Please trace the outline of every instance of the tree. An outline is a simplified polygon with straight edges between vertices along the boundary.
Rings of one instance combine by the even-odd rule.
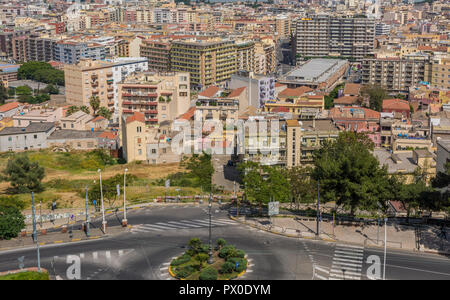
[[[379,111],[381,111],[382,107],[382,102],[387,96],[387,91],[380,86],[376,85],[367,85],[369,86],[364,86],[362,90],[362,94],[368,97],[369,97],[369,107],[374,110]]]
[[[71,106],[67,109],[66,116],[69,116],[73,114],[78,111],[79,111],[79,107],[77,106]]]
[[[97,110],[100,108],[100,100],[98,96],[91,96],[90,99],[89,103],[91,107],[93,110],[94,115],[96,115]]]
[[[241,172],[244,185],[244,189],[247,196],[257,201],[260,205],[263,203],[267,203],[271,201],[276,201],[285,202],[289,201],[290,193],[290,188],[288,179],[288,175],[284,170],[279,167],[261,165],[255,162],[251,161],[239,164],[238,169]]]
[[[33,61],[29,61],[23,64],[22,64],[18,71],[18,79],[29,79],[38,81],[50,84],[54,84],[64,86],[64,71],[58,70],[54,68],[48,63],[44,62]]]
[[[203,191],[208,192],[212,191],[212,176],[214,173],[214,168],[211,161],[211,155],[204,152],[200,155],[194,154],[188,159],[182,161],[182,166],[184,166],[190,171],[189,174],[194,177],[198,185],[198,186],[202,187]]]
[[[25,226],[25,218],[22,214],[19,208],[12,206],[8,206],[0,205],[0,240],[3,239],[9,240],[9,239],[17,237],[19,233]]]
[[[91,114],[90,113],[89,107],[83,105],[83,106],[80,107],[80,110],[87,114]]]
[[[354,215],[356,208],[372,210],[378,209],[378,205],[384,203],[388,194],[386,190],[388,177],[386,167],[380,167],[378,161],[371,152],[374,147],[373,142],[364,133],[346,132],[341,132],[337,140],[330,142],[326,142],[322,148],[315,150],[313,154],[315,167],[312,174],[314,179],[319,180],[321,189],[320,194],[324,201],[336,201],[336,204],[350,209],[350,214]]]
[[[296,204],[301,203],[310,203],[315,201],[315,196],[317,192],[317,183],[311,176],[312,171],[313,171],[311,167],[299,166],[295,166],[287,170],[288,174],[289,184],[292,196]]]
[[[8,91],[5,87],[3,83],[4,82],[0,82],[0,105],[5,103],[5,100],[8,99],[9,95],[8,96]]]
[[[119,185],[121,194],[123,193],[124,173],[119,173],[114,176],[104,180],[102,180],[102,190],[104,199],[108,201],[109,205],[111,206],[113,202],[117,199],[117,185]],[[88,190],[88,195],[89,199],[93,200],[97,200],[97,204],[101,198],[100,182],[96,180],[96,184]],[[131,174],[126,174],[126,185],[128,186],[134,183],[137,178],[136,176]]]
[[[110,110],[105,107],[100,107],[97,113],[97,115],[99,115],[109,120],[110,120],[112,116],[112,112]]]
[[[39,192],[43,191],[43,187],[41,182],[45,175],[45,171],[43,167],[40,166],[38,162],[31,162],[26,154],[19,154],[12,159],[8,160],[7,166],[3,173],[5,175],[4,180],[9,181],[11,185],[14,192],[18,193]]]
[[[44,93],[53,94],[58,94],[59,92],[59,88],[55,86],[52,84],[48,84],[43,90]]]

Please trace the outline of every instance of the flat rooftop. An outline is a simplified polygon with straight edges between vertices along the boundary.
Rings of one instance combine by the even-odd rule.
[[[307,62],[299,67],[289,72],[285,76],[285,80],[298,81],[317,82],[321,82],[325,81],[347,63],[347,60],[335,59],[324,59],[318,58],[316,59],[312,59]]]

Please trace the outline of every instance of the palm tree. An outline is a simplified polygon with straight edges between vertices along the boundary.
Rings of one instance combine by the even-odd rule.
[[[89,107],[85,106],[81,106],[80,109],[82,111],[87,114],[90,114],[90,110]]]
[[[94,115],[95,115],[97,111],[100,107],[100,100],[98,96],[91,96],[90,99],[89,103],[93,110]]]
[[[158,98],[159,102],[165,102],[165,100],[163,96],[161,96]]]
[[[66,116],[69,116],[78,111],[80,109],[76,106],[70,106],[67,111],[66,114]]]

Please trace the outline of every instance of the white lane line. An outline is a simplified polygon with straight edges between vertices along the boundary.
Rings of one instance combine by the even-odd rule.
[[[340,247],[336,247],[336,250],[347,251],[353,253],[363,253],[364,251],[364,249],[353,249]]]
[[[152,228],[152,229],[161,231],[161,229],[164,230],[168,229],[167,228],[166,226],[162,226],[153,224],[146,224],[140,227],[143,228],[150,228],[148,229]]]
[[[105,255],[108,260],[111,260],[111,252],[109,251],[105,251]]]
[[[339,257],[353,259],[355,261],[362,261],[363,258],[362,257],[358,257],[347,255],[339,254],[335,254],[336,257]]]
[[[361,268],[362,264],[354,264],[345,262],[333,261],[333,265],[349,266],[350,267],[357,267]]]
[[[186,224],[193,225],[199,228],[204,227],[205,227],[205,224],[200,223],[200,224],[194,220],[179,220],[181,221],[177,221],[179,222],[183,224],[183,225]]]
[[[164,271],[168,269],[168,267],[164,267],[160,268],[160,271]]]
[[[179,226],[166,223],[159,222],[155,224],[160,225],[165,225],[165,226],[170,228],[170,227],[177,229],[182,229],[186,227],[183,227]]]
[[[351,263],[358,263],[362,264],[362,260],[346,259],[338,257],[334,257],[333,260],[334,261],[350,262]]]
[[[335,275],[341,274],[345,274],[346,277],[347,273],[349,275],[361,276],[361,273],[351,271],[347,271],[347,269],[344,273],[342,270],[332,269],[331,268],[331,273],[338,273]]]
[[[182,222],[184,223],[174,221],[170,221],[167,223],[172,223],[176,225],[183,225],[185,228],[186,226],[189,227],[198,228],[203,227],[198,225],[189,224]]]
[[[166,266],[170,264],[171,263],[167,262],[162,264],[163,265],[165,265]]]
[[[346,275],[344,276],[340,274],[332,274],[332,277],[329,278],[329,280],[337,280],[348,279],[359,280],[361,279],[360,275],[359,277],[355,276],[348,276]]]
[[[361,267],[357,267],[345,266],[337,265],[333,264],[331,269],[338,270],[336,269],[341,270],[360,272],[362,271],[362,268]]]
[[[356,253],[347,251],[335,250],[335,253],[337,253],[351,255],[357,257],[362,257],[363,255],[363,253]]]
[[[150,228],[135,228],[137,229],[133,229],[132,232],[133,233],[143,232],[147,232],[151,230],[160,231],[164,231],[160,229]]]
[[[329,274],[329,271],[321,267],[315,266],[315,269],[321,271],[321,272],[325,272],[325,273]]]
[[[322,280],[328,280],[328,279],[320,275],[316,274],[315,273],[315,277],[316,277]]]
[[[349,245],[341,244],[336,244],[336,246],[350,248],[360,249],[364,249],[364,247],[362,246]]]

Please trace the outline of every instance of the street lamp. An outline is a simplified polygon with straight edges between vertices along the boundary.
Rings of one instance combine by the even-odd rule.
[[[387,245],[386,247],[387,241],[387,222],[388,218],[387,217],[384,219],[385,227],[385,235],[384,252],[384,259],[383,276],[383,280],[385,280],[386,264],[386,249]]]
[[[98,171],[100,178],[100,187],[101,197],[102,215],[102,229],[105,234],[106,232],[106,223],[107,223],[105,219],[104,206],[103,200],[102,183],[101,173],[101,169],[98,169]]]
[[[208,264],[212,264],[213,263],[212,252],[212,248],[211,231],[211,217],[212,199],[212,192],[210,192],[209,203],[208,205],[209,209],[209,253]]]
[[[127,226],[127,222],[126,209],[126,172],[128,172],[128,170],[129,169],[125,168],[124,173],[124,193],[123,191],[124,197],[124,219],[122,221],[122,226],[125,227]]]

